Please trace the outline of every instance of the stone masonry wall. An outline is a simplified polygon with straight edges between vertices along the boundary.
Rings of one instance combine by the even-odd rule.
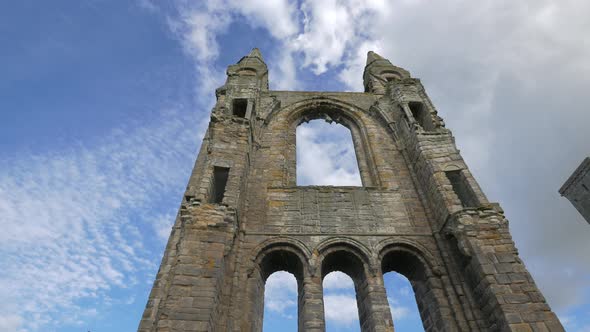
[[[259,51],[255,49],[235,65],[229,66],[227,83],[216,91],[217,103],[211,114],[211,121],[188,186],[138,331],[262,331],[265,281],[270,274],[282,270],[292,273],[298,281],[298,331],[325,331],[322,280],[331,271],[343,271],[355,281],[361,331],[393,331],[395,323],[392,319],[383,282],[383,274],[392,271],[404,274],[412,283],[425,331],[564,331],[527,271],[508,232],[508,223],[498,205],[488,202],[460,155],[451,132],[445,127],[419,81],[377,54],[370,52],[363,77],[366,91],[362,93],[268,91],[268,71]],[[351,131],[363,187],[296,186],[296,127],[314,118],[341,123]],[[213,167],[229,167],[229,176],[222,202],[211,203]],[[237,98],[248,106],[245,114],[234,110]]]

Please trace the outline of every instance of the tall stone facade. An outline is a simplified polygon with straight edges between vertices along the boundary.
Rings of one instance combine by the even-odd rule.
[[[451,131],[446,128],[418,79],[373,52],[369,52],[364,75],[365,92],[310,92],[269,90],[267,66],[256,49],[228,68],[226,84],[216,90],[217,102],[211,114],[210,123],[185,193],[138,331],[262,331],[265,280],[277,270],[288,271],[296,277],[298,286],[298,331],[325,331],[322,279],[331,271],[343,271],[354,280],[361,331],[393,331],[394,327],[383,282],[383,274],[392,271],[403,274],[412,283],[425,331],[563,331],[563,327],[544,299],[519,256],[508,229],[508,222],[498,204],[489,202],[470,172],[455,145]],[[296,126],[312,119],[323,119],[345,125],[351,132],[362,182],[360,187],[296,186]]]
[[[586,157],[582,163],[578,167],[559,190],[559,193],[570,201],[582,216],[590,223],[590,157]]]

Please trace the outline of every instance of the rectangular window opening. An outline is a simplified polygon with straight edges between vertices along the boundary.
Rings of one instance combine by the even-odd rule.
[[[248,100],[246,99],[235,99],[233,100],[232,111],[233,115],[236,116],[244,118],[246,117],[247,108],[248,104]]]
[[[446,175],[450,182],[452,186],[453,190],[458,197],[463,207],[474,207],[478,206],[477,200],[467,181],[467,180],[463,174],[459,169],[454,171],[445,171]]]
[[[425,128],[424,123],[424,108],[422,103],[418,102],[409,102],[408,105],[412,114],[412,115],[417,122],[418,122],[421,127]]]
[[[224,196],[226,188],[227,180],[228,180],[229,168],[215,166],[213,172],[213,180],[211,186],[209,203],[219,204],[222,203]]]

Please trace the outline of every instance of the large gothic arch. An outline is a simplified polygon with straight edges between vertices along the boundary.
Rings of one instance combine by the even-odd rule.
[[[369,52],[363,77],[365,92],[320,92],[274,91],[268,89],[268,70],[259,51],[255,49],[229,68],[227,82],[216,90],[217,102],[211,114],[211,120],[186,190],[139,328],[139,332],[232,331],[262,331],[265,280],[275,271],[287,271],[295,276],[298,286],[298,331],[325,331],[322,280],[331,271],[341,271],[352,277],[355,285],[361,330],[365,332],[392,332],[394,327],[384,287],[383,274],[393,270],[408,277],[414,289],[426,331],[563,331],[563,327],[544,299],[521,260],[508,230],[508,224],[498,204],[489,202],[467,167],[454,143],[454,137],[437,113],[419,80],[375,53]],[[318,118],[339,123],[350,129],[363,183],[362,187],[296,186],[295,128],[302,122]]]
[[[350,130],[363,186],[368,187],[381,187],[380,177],[375,160],[367,123],[378,126],[380,130],[386,131],[387,129],[374,119],[364,110],[358,106],[334,97],[312,97],[298,101],[293,104],[278,108],[270,113],[261,130],[261,136],[276,143],[275,135],[280,135],[283,139],[279,144],[283,149],[283,158],[286,164],[283,183],[287,185],[295,185],[295,169],[296,165],[294,148],[296,144],[295,134],[297,126],[304,122],[319,119],[323,119],[329,122],[335,122],[344,126]]]

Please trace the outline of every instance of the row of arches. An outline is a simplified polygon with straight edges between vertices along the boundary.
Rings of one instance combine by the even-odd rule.
[[[440,330],[441,325],[453,323],[447,319],[447,323],[443,319],[442,311],[447,306],[447,300],[443,293],[439,274],[428,254],[417,246],[406,243],[385,243],[373,258],[368,250],[354,240],[348,239],[333,239],[322,244],[311,253],[304,246],[294,239],[280,239],[262,246],[254,257],[252,269],[249,274],[250,294],[252,302],[252,309],[250,313],[253,331],[262,331],[263,320],[265,284],[270,275],[278,271],[288,272],[295,277],[297,286],[297,311],[299,331],[324,331],[325,321],[322,282],[327,275],[336,271],[344,273],[352,279],[358,310],[358,317],[361,331],[393,331],[393,324],[383,280],[383,273],[396,272],[406,277],[412,286],[425,331]]]
[[[327,274],[322,282],[325,328],[325,332],[360,332],[356,291],[353,281],[349,276],[342,272],[336,271]],[[297,279],[290,273],[283,271],[278,271],[271,274],[265,283],[263,326],[263,332],[272,332],[279,331],[290,332],[297,331],[297,310],[298,298]],[[396,331],[413,332],[424,332],[423,326],[412,287],[408,279],[396,272],[388,272],[383,275],[384,285],[391,315]]]

